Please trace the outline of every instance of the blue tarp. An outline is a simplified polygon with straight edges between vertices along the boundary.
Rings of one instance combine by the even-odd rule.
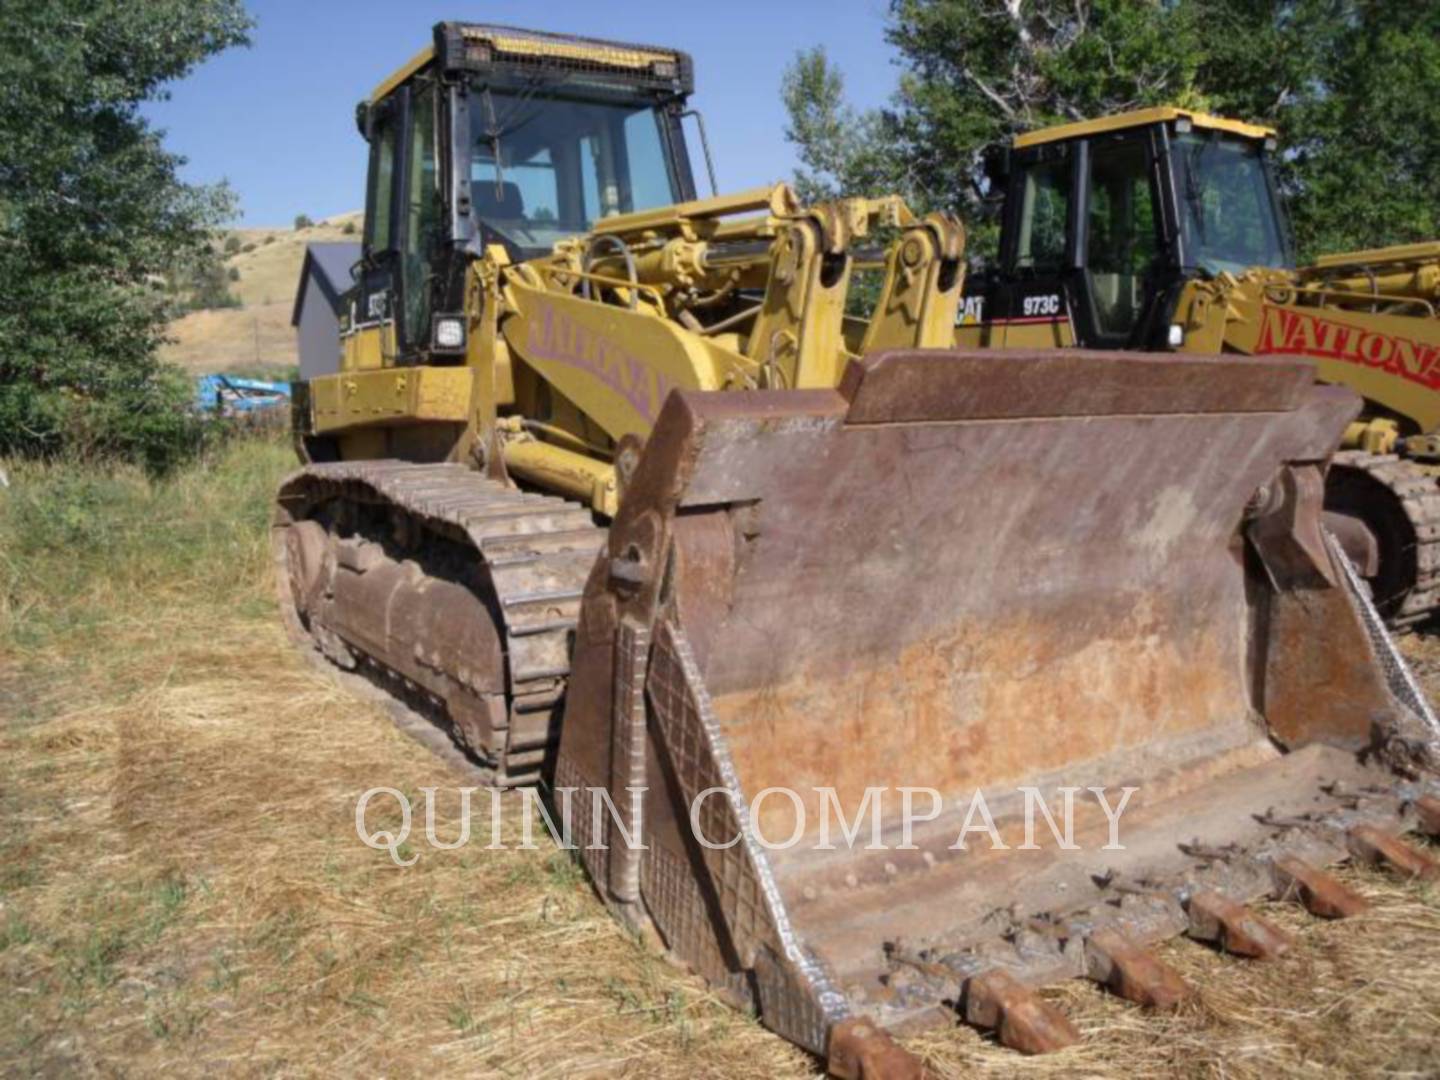
[[[287,382],[276,382],[221,375],[207,375],[197,378],[195,405],[197,410],[227,416],[254,412],[259,410],[288,406],[291,398],[291,385]]]

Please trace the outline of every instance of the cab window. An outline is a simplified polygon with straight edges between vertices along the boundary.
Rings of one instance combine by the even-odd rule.
[[[1189,133],[1176,137],[1171,155],[1176,174],[1176,187],[1181,196],[1180,216],[1188,264],[1212,274],[1223,272],[1239,273],[1256,266],[1289,267],[1295,263],[1281,224],[1282,213],[1268,179],[1262,147],[1257,141],[1222,137],[1214,133]]]
[[[1159,253],[1158,219],[1146,145],[1138,140],[1094,144],[1090,157],[1089,200],[1085,221],[1087,266],[1099,332],[1112,335],[1129,335],[1143,311],[1148,297],[1149,276]]]
[[[390,249],[395,175],[396,143],[395,125],[391,115],[387,112],[378,122],[372,138],[372,160],[365,218],[365,246],[371,253]]]
[[[422,85],[413,93],[409,153],[406,160],[407,174],[401,266],[404,338],[412,346],[428,342],[431,301],[430,276],[441,220],[441,205],[435,147],[435,95],[432,85]]]
[[[631,113],[625,120],[623,126],[623,139],[628,155],[627,175],[631,189],[631,203],[636,208],[647,208],[665,205],[674,201],[675,187],[669,171],[659,126],[661,117],[653,110],[642,110]]]
[[[527,255],[551,250],[557,239],[584,231],[606,217],[671,204],[680,194],[661,130],[662,116],[651,102],[587,102],[479,88],[471,97],[471,178],[475,214],[482,224]]]
[[[475,156],[472,166],[472,183],[477,190],[477,202],[486,220],[526,220],[539,223],[552,223],[559,220],[560,195],[557,172],[549,147],[534,148],[527,157],[512,160],[503,170],[497,168],[494,156],[482,150]]]
[[[1020,214],[1014,266],[1016,270],[1028,270],[1037,273],[1059,273],[1064,267],[1067,216],[1070,193],[1070,161],[1067,153],[1060,157],[1031,165],[1024,171]]]

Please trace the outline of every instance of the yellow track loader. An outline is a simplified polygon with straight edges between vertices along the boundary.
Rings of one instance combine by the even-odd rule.
[[[917,1063],[886,1033],[964,1019],[1029,1052],[1067,1044],[1077,1033],[1035,990],[1058,979],[1089,977],[1152,1007],[1173,1004],[1189,991],[1146,947],[1184,933],[1245,955],[1268,955],[1287,943],[1243,904],[1260,895],[1296,896],[1318,914],[1347,914],[1359,904],[1323,867],[1354,856],[1429,875],[1437,868],[1401,834],[1440,826],[1434,768],[1438,726],[1321,518],[1326,466],[1361,403],[1348,389],[1320,386],[1306,360],[955,349],[964,237],[946,216],[917,217],[896,197],[800,206],[786,186],[697,200],[683,130],[691,61],[676,50],[444,22],[429,46],[359,108],[371,155],[366,230],[339,371],[300,386],[294,412],[303,467],[279,489],[273,532],[282,614],[302,650],[440,730],[499,786],[545,781],[597,890],[619,919],[843,1077],[916,1075]],[[869,318],[846,317],[854,274],[880,278]],[[1036,796],[1061,831],[1033,828]]]
[[[1179,108],[1155,108],[1029,132],[989,155],[992,186],[1005,200],[998,266],[968,281],[957,345],[1016,348],[1078,345],[1090,348],[1312,357],[1323,380],[1350,387],[1364,398],[1363,412],[1348,428],[1327,480],[1327,521],[1367,580],[1378,608],[1391,626],[1404,627],[1429,619],[1440,605],[1440,248],[1440,241],[1326,256],[1297,268],[1288,223],[1272,170],[1273,130]]]

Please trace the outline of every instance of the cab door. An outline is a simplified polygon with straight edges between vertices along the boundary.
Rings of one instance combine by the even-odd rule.
[[[397,242],[399,291],[395,307],[398,315],[400,352],[406,363],[424,363],[431,341],[436,292],[446,284],[437,269],[444,239],[445,215],[436,140],[438,125],[438,93],[435,81],[422,77],[416,79],[409,89],[402,172],[396,195]]]
[[[424,362],[430,343],[436,291],[445,283],[435,271],[446,225],[436,142],[437,95],[433,82],[422,78],[400,88],[368,111],[370,158],[363,250],[352,329],[353,343],[347,342],[347,356],[354,353],[353,367],[368,368]]]
[[[1169,270],[1161,178],[1154,129],[1096,136],[1077,143],[1076,196],[1074,203],[1080,211],[1075,234],[1076,246],[1075,321],[1079,342],[1087,347],[1120,349],[1148,347],[1155,326],[1165,321],[1160,310],[1166,294],[1165,283],[1175,276]]]
[[[1006,198],[1000,257],[1002,270],[985,302],[985,318],[989,332],[987,344],[993,347],[1047,348],[1072,345],[1075,339],[1071,322],[1071,298],[1074,171],[1074,156],[1071,144],[1044,144],[1015,154]]]
[[[397,352],[395,330],[398,248],[397,210],[401,154],[407,91],[403,89],[371,109],[367,119],[370,154],[362,251],[352,311],[341,340],[347,370],[376,368],[393,363]]]

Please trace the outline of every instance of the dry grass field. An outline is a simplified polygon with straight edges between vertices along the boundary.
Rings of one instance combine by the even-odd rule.
[[[348,241],[359,242],[363,213],[352,212],[321,220],[304,229],[234,229],[242,245],[241,251],[227,257],[226,265],[239,271],[240,279],[232,285],[232,290],[245,306],[267,305],[278,302],[292,304],[295,296],[300,268],[306,244],[313,242]],[[253,244],[253,250],[244,250]]]
[[[11,1075],[322,1074],[756,1077],[813,1075],[818,1064],[713,998],[699,983],[651,956],[611,921],[570,859],[550,845],[515,851],[514,803],[507,815],[508,850],[429,850],[406,870],[355,839],[354,801],[369,786],[452,789],[463,782],[371,706],[356,702],[291,655],[273,613],[264,531],[270,489],[292,461],[280,443],[235,441],[204,465],[154,484],[137,474],[7,462],[11,485],[0,494],[0,1069]],[[1440,896],[1368,871],[1344,872],[1375,904],[1367,916],[1326,924],[1278,904],[1268,913],[1298,934],[1301,947],[1272,965],[1240,962],[1182,941],[1164,953],[1202,989],[1200,1002],[1178,1016],[1150,1016],[1077,982],[1051,992],[1085,1032],[1084,1045],[1046,1059],[1024,1059],[964,1027],[909,1041],[941,1075],[1140,1077],[1415,1076],[1440,1074]],[[1440,687],[1440,641],[1412,636],[1405,641],[1432,689]],[[440,836],[454,836],[454,805],[444,799]]]
[[[298,365],[296,334],[290,322],[294,303],[285,301],[238,308],[209,309],[192,312],[171,323],[169,331],[172,340],[161,350],[163,358],[196,375],[240,370],[257,375],[272,373],[278,378]]]
[[[270,371],[278,375],[298,364],[295,333],[290,323],[306,243],[359,240],[363,214],[356,211],[326,219],[304,229],[233,229],[242,249],[225,257],[225,266],[240,275],[229,287],[242,306],[193,312],[175,321],[169,330],[173,340],[162,349],[163,358],[197,374],[238,369],[256,373]]]

